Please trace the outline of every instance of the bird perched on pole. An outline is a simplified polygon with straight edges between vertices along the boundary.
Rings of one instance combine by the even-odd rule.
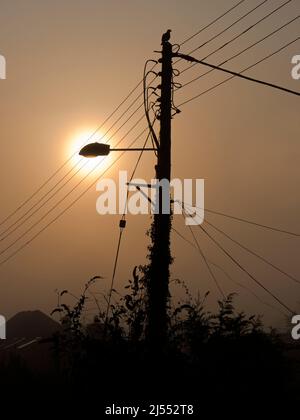
[[[169,41],[170,39],[170,37],[171,29],[169,29],[162,35],[161,44],[162,44]]]

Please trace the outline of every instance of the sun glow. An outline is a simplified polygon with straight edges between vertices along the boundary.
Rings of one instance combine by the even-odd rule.
[[[78,130],[70,136],[67,146],[66,154],[69,158],[71,155],[70,164],[74,169],[74,172],[78,171],[79,176],[84,176],[90,173],[94,174],[98,173],[99,170],[104,169],[110,165],[112,161],[110,155],[102,157],[90,158],[86,158],[79,155],[80,149],[85,145],[93,142],[106,143],[107,139],[101,132],[97,132],[94,136],[94,130]]]

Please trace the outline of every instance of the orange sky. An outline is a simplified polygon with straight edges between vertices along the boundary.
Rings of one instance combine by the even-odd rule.
[[[74,149],[73,138],[82,132],[91,132],[98,127],[141,78],[145,60],[159,56],[152,51],[160,49],[161,34],[172,27],[172,43],[179,43],[224,12],[238,1],[204,0],[148,2],[130,0],[122,1],[78,0],[74,1],[0,0],[0,52],[7,60],[7,80],[0,80],[1,199],[1,221],[25,200],[67,159]],[[180,178],[205,178],[205,207],[295,231],[300,232],[299,211],[299,98],[242,80],[233,80],[181,108],[182,113],[173,119],[173,157],[172,176]],[[0,268],[0,313],[8,317],[20,310],[41,309],[49,313],[56,303],[55,289],[70,289],[77,295],[85,281],[98,273],[106,278],[95,288],[104,292],[109,286],[118,232],[118,216],[99,216],[95,209],[98,194],[93,187],[84,197],[28,246]],[[219,216],[208,218],[234,237],[291,273],[300,277],[299,252],[299,239],[232,222]],[[172,269],[172,278],[182,278],[194,293],[212,291],[207,305],[213,308],[218,297],[217,291],[198,254],[179,238],[174,235],[172,249],[175,260]],[[150,223],[149,216],[129,216],[115,286],[121,291],[134,266],[144,262],[148,240],[145,233]],[[268,287],[290,305],[297,308],[299,287],[287,279],[219,237],[223,244],[254,274]],[[299,14],[300,1],[294,0],[231,44],[209,58],[215,64],[233,55]],[[291,78],[291,57],[300,53],[300,41],[251,70],[246,74],[300,91],[300,82]],[[299,19],[269,39],[226,65],[237,72],[299,36]],[[215,271],[226,293],[237,291],[239,308],[263,314],[267,324],[283,325],[281,314],[258,301],[246,290],[240,289],[220,272]],[[270,0],[245,19],[194,54],[200,59],[219,47],[282,3],[278,0]],[[203,248],[209,258],[224,267],[233,279],[251,288],[263,301],[279,306],[237,269],[206,238],[199,234]],[[238,8],[182,47],[182,52],[187,53],[208,40],[261,1],[246,0]],[[213,73],[176,93],[175,100],[178,104],[226,78],[223,74]],[[20,229],[0,244],[0,252],[4,249],[71,189],[86,174],[82,171],[46,206]],[[131,153],[124,156],[106,176],[116,178],[120,169],[132,170],[138,155]],[[136,175],[147,180],[153,177],[154,156],[148,153],[143,158]],[[89,183],[90,179],[81,184],[39,227],[44,226],[79,195]],[[208,69],[197,66],[177,77],[177,81],[185,83]],[[110,141],[114,145],[137,120],[142,111]],[[175,216],[173,225],[189,238],[189,234],[180,216]],[[145,126],[144,121],[124,141],[125,148]],[[125,107],[101,129],[106,132]],[[39,231],[38,227],[20,241],[19,246]],[[17,249],[17,245],[1,255],[0,261]],[[72,168],[68,164],[51,185]],[[178,70],[184,69],[187,64],[178,63]]]

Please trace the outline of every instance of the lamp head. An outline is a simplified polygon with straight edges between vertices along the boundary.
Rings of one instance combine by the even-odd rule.
[[[91,143],[85,146],[80,150],[79,155],[83,156],[87,158],[92,158],[100,156],[107,156],[110,152],[110,146],[106,144],[100,143],[94,142],[96,143]]]

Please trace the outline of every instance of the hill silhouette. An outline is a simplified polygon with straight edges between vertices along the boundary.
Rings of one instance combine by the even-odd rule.
[[[59,330],[61,328],[60,324],[39,310],[35,310],[33,311],[23,311],[18,313],[8,320],[6,325],[7,339],[22,338],[24,337],[29,339],[39,337],[48,337]]]

